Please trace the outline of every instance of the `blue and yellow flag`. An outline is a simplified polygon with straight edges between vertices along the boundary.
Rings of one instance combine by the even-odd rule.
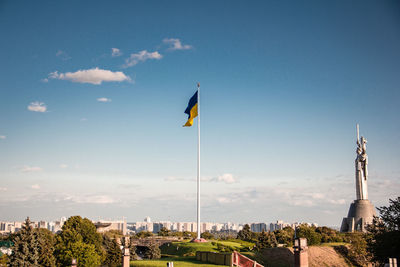
[[[196,93],[191,97],[189,101],[188,106],[185,111],[186,114],[188,114],[188,120],[184,126],[185,128],[185,126],[189,127],[193,125],[193,119],[198,116],[198,93],[196,90]]]

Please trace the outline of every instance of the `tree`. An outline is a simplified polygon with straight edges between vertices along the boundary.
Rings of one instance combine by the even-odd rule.
[[[368,245],[368,249],[373,255],[374,260],[384,263],[388,258],[396,258],[400,253],[400,197],[397,197],[397,199],[389,199],[390,205],[377,208],[380,214],[380,219],[375,217],[372,224],[367,229],[371,235],[367,241]]]
[[[307,240],[308,245],[319,245],[321,242],[321,234],[316,232],[316,228],[314,227],[310,227],[304,224],[297,227],[297,237],[304,238],[308,239]]]
[[[65,266],[70,265],[73,258],[75,258],[80,266],[96,266],[91,264],[99,263],[104,260],[105,252],[102,246],[102,237],[96,230],[96,228],[90,220],[86,218],[83,219],[79,216],[71,216],[65,223],[60,234],[56,238],[56,246],[55,253],[58,264]],[[84,262],[90,265],[83,265]]]
[[[65,262],[69,264],[64,264],[61,266],[70,266],[71,264],[72,259],[76,259],[77,261],[78,266],[93,267],[98,267],[101,263],[101,258],[99,254],[97,253],[95,245],[91,244],[83,243],[82,241],[78,241],[69,244],[68,250],[65,251],[65,257],[66,261]]]
[[[170,229],[169,231],[166,227],[162,227],[158,233],[159,236],[169,236],[170,234]]]
[[[106,251],[106,257],[103,263],[105,265],[111,267],[116,267],[120,265],[121,264],[122,256],[122,251],[119,244],[118,243],[115,238],[113,239],[109,237],[105,234],[103,237],[103,245]]]
[[[291,227],[286,227],[280,230],[275,230],[274,232],[276,239],[279,244],[285,244],[289,247],[293,245],[294,233],[294,229]]]
[[[362,233],[355,232],[350,235],[350,246],[348,250],[348,255],[347,255],[350,260],[357,265],[361,266],[365,266],[370,262],[371,258],[372,258],[370,253],[368,253],[367,248],[367,240],[366,242],[367,237],[366,234]]]
[[[182,233],[182,237],[187,238],[188,238],[192,239],[197,237],[197,233],[196,232],[184,231]]]
[[[12,249],[12,253],[10,256],[10,266],[30,266],[34,267],[39,266],[39,248],[38,244],[37,235],[31,225],[29,217],[27,217],[24,224],[19,232],[14,236],[13,241],[14,245]]]
[[[214,239],[214,235],[211,233],[207,231],[202,233],[201,234],[201,238],[208,239],[208,240],[213,239]]]
[[[264,230],[259,234],[258,239],[256,245],[257,250],[260,250],[265,248],[269,248],[276,247],[278,243],[276,238],[274,232],[265,232]]]
[[[161,251],[158,245],[154,242],[152,242],[151,244],[150,242],[149,248],[146,252],[145,254],[145,258],[150,259],[157,259],[161,258]]]
[[[237,238],[243,240],[248,241],[252,239],[252,233],[250,229],[250,226],[247,224],[245,224],[243,228],[243,229],[238,232]]]
[[[153,233],[152,233],[148,231],[142,231],[136,234],[136,238],[144,238],[148,237],[153,236]]]
[[[39,258],[38,262],[40,266],[42,266],[51,267],[56,266],[56,260],[54,256],[55,237],[53,233],[46,229],[40,228],[39,229],[35,229],[35,231],[37,235],[38,246]]]

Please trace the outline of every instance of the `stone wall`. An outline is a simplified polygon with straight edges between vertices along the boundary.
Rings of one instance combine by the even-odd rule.
[[[196,254],[196,259],[199,261],[211,263],[219,265],[226,265],[231,266],[232,260],[232,253],[223,253],[209,252],[197,251]]]

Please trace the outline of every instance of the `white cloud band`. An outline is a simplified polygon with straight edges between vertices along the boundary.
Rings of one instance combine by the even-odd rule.
[[[29,106],[28,105],[27,109],[34,112],[46,112],[47,108],[47,107],[43,102],[39,102],[37,101],[35,102],[31,102]]]
[[[58,73],[58,71],[53,72],[49,74],[49,79],[53,79],[66,80],[79,83],[88,83],[98,85],[104,82],[116,82],[131,81],[130,77],[126,75],[122,72],[113,72],[109,70],[99,69],[97,66],[96,68],[85,70],[79,70],[75,72]]]
[[[144,62],[149,59],[154,59],[159,60],[163,57],[162,56],[158,51],[150,52],[146,51],[148,50],[143,50],[139,52],[134,54],[131,54],[129,58],[126,59],[124,67],[129,67],[134,66],[140,62]]]
[[[168,50],[187,50],[192,49],[192,46],[190,45],[183,45],[180,39],[172,38],[165,38],[163,41],[163,43],[167,44],[171,47],[168,48]]]
[[[102,97],[101,98],[97,98],[97,101],[100,102],[111,102],[112,100],[108,98]]]

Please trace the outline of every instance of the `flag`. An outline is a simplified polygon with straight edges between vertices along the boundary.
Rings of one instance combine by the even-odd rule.
[[[185,126],[189,127],[193,125],[193,119],[198,116],[198,91],[196,91],[196,92],[190,99],[187,107],[184,113],[188,114],[188,119],[184,126],[185,128]]]

